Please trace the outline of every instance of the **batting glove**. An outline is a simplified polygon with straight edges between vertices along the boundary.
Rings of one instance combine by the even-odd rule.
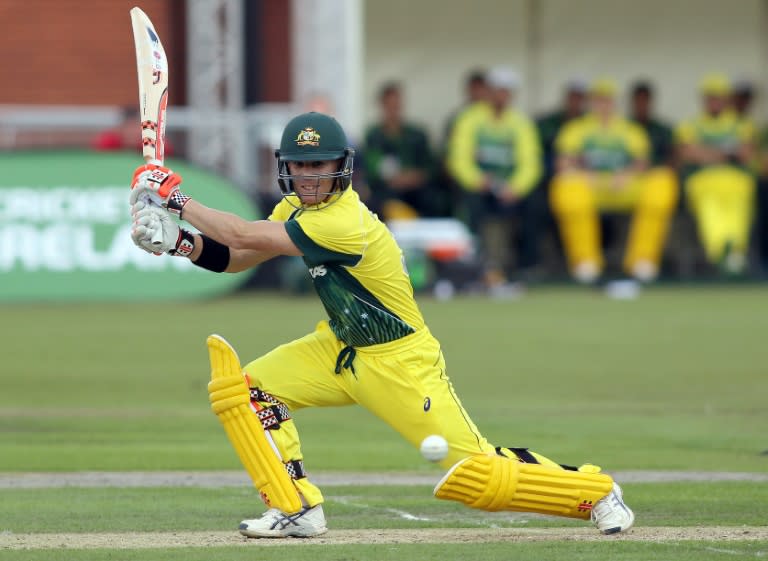
[[[134,172],[131,187],[131,194],[130,201],[132,205],[141,199],[149,199],[181,218],[184,205],[191,199],[178,190],[183,178],[166,167],[153,164],[145,164],[137,168]]]
[[[131,237],[135,245],[145,251],[158,255],[165,253],[170,255],[186,257],[190,255],[194,248],[194,236],[189,232],[176,224],[167,211],[151,203],[140,200],[133,204],[131,211],[133,219]]]

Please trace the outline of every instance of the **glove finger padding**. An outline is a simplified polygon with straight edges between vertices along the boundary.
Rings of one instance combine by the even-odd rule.
[[[141,249],[149,253],[158,254],[158,248],[152,244],[151,240],[154,230],[153,230],[142,224],[135,224],[131,231],[131,238],[135,245]]]
[[[166,203],[153,189],[138,184],[136,187],[132,188],[129,198],[129,203],[131,204],[132,208],[138,205],[148,206],[153,204],[161,208],[166,207]]]
[[[139,211],[144,209],[150,203],[144,198],[137,198],[137,201],[129,201],[131,206],[130,211],[132,217]],[[133,190],[130,197],[133,198]]]
[[[180,239],[180,229],[166,210],[151,204],[142,205],[139,201],[132,209],[138,209],[133,214],[134,227],[132,231],[132,237],[137,245],[143,249],[156,253],[175,253]],[[160,244],[154,244],[150,241],[159,234]]]
[[[134,172],[131,187],[132,191],[130,200],[132,205],[145,196],[180,217],[184,206],[190,198],[178,190],[183,178],[178,174],[174,173],[171,169],[153,164],[145,164],[137,168]]]

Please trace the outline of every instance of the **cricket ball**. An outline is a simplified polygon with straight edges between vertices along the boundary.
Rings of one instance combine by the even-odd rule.
[[[447,441],[442,436],[436,435],[430,435],[423,440],[420,446],[420,450],[423,457],[427,460],[433,462],[437,462],[442,460],[447,456],[449,448]]]

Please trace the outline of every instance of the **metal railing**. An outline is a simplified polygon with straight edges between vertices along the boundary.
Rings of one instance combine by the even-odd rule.
[[[249,194],[255,194],[266,180],[271,186],[274,182],[273,151],[279,144],[283,127],[296,111],[295,105],[274,103],[252,106],[244,110],[200,111],[182,107],[169,107],[167,117],[167,133],[170,139],[180,139],[177,155],[205,168],[218,173],[234,182]],[[27,148],[66,148],[87,147],[90,141],[99,131],[113,129],[123,124],[124,108],[109,106],[54,106],[0,105],[0,150],[6,151]],[[212,168],[210,162],[200,158],[196,161],[192,154],[184,149],[185,139],[193,134],[200,135],[226,129],[231,137],[237,139],[223,157],[216,159],[216,167]],[[136,128],[138,138],[139,125],[137,121]]]

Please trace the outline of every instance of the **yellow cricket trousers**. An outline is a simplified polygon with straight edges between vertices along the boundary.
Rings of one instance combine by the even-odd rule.
[[[733,166],[717,166],[694,172],[685,183],[687,201],[696,221],[700,239],[710,263],[716,263],[723,259],[726,247],[745,256],[748,248],[750,228],[753,216],[756,185],[754,178],[746,172]]]
[[[335,373],[336,361],[345,345],[336,338],[326,321],[321,321],[313,333],[279,347],[244,367],[252,386],[260,388],[285,404],[293,411],[306,407],[326,407],[359,404],[386,422],[417,448],[426,436],[433,434],[443,435],[449,443],[449,454],[440,464],[447,468],[464,457],[483,452],[490,452],[494,449],[480,433],[463,408],[445,372],[445,362],[438,342],[426,329],[392,342],[357,349],[351,368],[342,369],[340,374]],[[271,433],[284,460],[303,460],[298,434],[293,419],[282,423],[281,428]],[[295,481],[310,506],[323,501],[320,491],[305,478]]]
[[[351,368],[342,369],[340,374],[334,373],[337,360],[345,345],[336,338],[326,321],[321,321],[315,331],[301,338],[280,346],[243,367],[253,387],[257,387],[285,404],[292,411],[307,407],[326,407],[359,404],[387,423],[416,448],[426,436],[436,434],[444,436],[449,444],[449,453],[440,465],[447,469],[463,458],[480,453],[493,453],[495,449],[481,434],[461,404],[445,371],[445,362],[438,342],[426,329],[389,343],[357,348]],[[292,419],[283,422],[278,430],[270,431],[284,461],[303,459],[295,423]],[[305,477],[294,481],[310,507],[323,501],[321,491]],[[557,466],[553,461],[534,453],[535,458],[544,465]]]
[[[569,267],[572,271],[580,265],[588,263],[600,270],[604,267],[599,224],[599,212],[632,212],[633,216],[623,266],[630,275],[639,262],[646,262],[658,268],[671,217],[678,201],[678,186],[674,172],[666,168],[654,168],[636,177],[622,190],[611,189],[607,176],[597,184],[591,184],[589,175],[578,172],[559,173],[552,182],[550,193],[550,204],[558,223]]]

